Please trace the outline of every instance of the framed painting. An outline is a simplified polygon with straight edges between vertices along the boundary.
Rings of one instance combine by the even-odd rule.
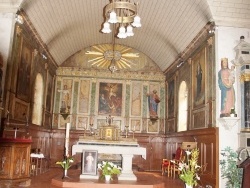
[[[108,83],[100,82],[99,89],[99,97],[98,114],[101,115],[102,115],[121,116],[122,108],[122,84],[120,83]]]
[[[77,128],[77,129],[84,130],[88,128],[88,117],[78,116],[77,119],[77,124],[76,122]]]
[[[32,48],[23,38],[22,43],[20,57],[19,64],[18,62],[17,79],[17,87],[16,92],[17,98],[28,102],[30,97],[30,81],[31,81],[30,77],[31,71],[32,53]]]
[[[140,116],[141,114],[142,97],[142,84],[137,82],[133,82],[132,85],[132,89],[131,93],[132,91],[131,100],[131,115],[134,116]]]
[[[154,121],[148,120],[148,128],[147,132],[156,133],[158,132],[159,121]]]
[[[193,107],[197,107],[201,105],[205,104],[205,77],[206,73],[205,64],[205,48],[202,49],[202,50],[195,55],[192,61],[192,76],[193,94],[192,92],[193,98]]]
[[[82,174],[96,175],[97,173],[97,167],[98,151],[96,150],[83,150],[82,157]]]
[[[131,119],[131,125],[130,129],[133,131],[137,131],[136,132],[140,131],[141,126],[141,122],[140,119]]]
[[[62,83],[62,88],[59,90],[57,91],[61,93],[61,97],[60,104],[61,104],[60,108],[60,112],[63,113],[70,113],[71,111],[72,90],[73,80],[71,79],[64,79]]]
[[[167,90],[168,88],[168,93],[167,97],[168,95],[167,102],[167,112],[168,112],[167,116],[168,118],[170,117],[174,117],[175,107],[175,77],[173,77],[168,83]]]
[[[14,118],[21,121],[27,122],[27,117],[29,113],[29,103],[25,103],[27,102],[21,100],[17,98],[16,97],[14,104],[13,102],[14,106]]]
[[[79,101],[78,112],[81,113],[88,113],[89,111],[89,105],[90,101],[91,101],[89,97],[90,97],[89,95],[91,91],[90,90],[90,81],[88,80],[81,80],[80,83],[79,97]]]

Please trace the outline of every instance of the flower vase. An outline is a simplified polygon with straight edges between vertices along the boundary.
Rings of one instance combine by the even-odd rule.
[[[63,176],[62,178],[68,177],[67,172],[69,171],[66,169],[64,169]]]
[[[105,175],[105,181],[110,181],[111,179],[111,175]]]
[[[185,187],[186,188],[193,188],[193,186],[192,185],[188,185],[186,182]]]

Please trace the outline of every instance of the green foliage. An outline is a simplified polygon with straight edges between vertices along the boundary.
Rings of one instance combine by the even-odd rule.
[[[181,172],[179,178],[188,185],[195,186],[198,184],[197,181],[200,180],[198,173],[199,172],[201,167],[198,164],[199,153],[199,149],[197,148],[196,148],[191,151],[186,151],[187,157],[187,162],[180,162],[179,165],[179,169]],[[191,155],[191,159],[190,157]]]
[[[99,169],[102,171],[102,175],[111,175],[115,174],[117,175],[121,173],[121,168],[113,163],[112,162],[102,161],[102,164],[98,164],[98,169]]]
[[[69,156],[65,157],[65,159],[61,161],[57,161],[56,164],[61,165],[62,168],[66,170],[70,168],[71,167],[71,163],[75,162],[74,161],[72,157],[67,157]]]
[[[220,160],[221,170],[221,177],[227,179],[226,186],[226,188],[239,188],[241,187],[242,177],[242,169],[237,168],[237,164],[238,156],[237,152],[233,151],[230,147],[226,147],[221,153],[222,156],[222,160]]]

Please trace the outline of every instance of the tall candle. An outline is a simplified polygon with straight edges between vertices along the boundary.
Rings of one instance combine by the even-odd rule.
[[[70,123],[66,123],[66,131],[65,144],[65,155],[68,155],[69,145],[69,137]]]

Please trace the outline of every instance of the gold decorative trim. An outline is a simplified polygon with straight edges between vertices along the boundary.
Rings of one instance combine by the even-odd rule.
[[[86,77],[105,78],[115,79],[126,80],[133,80],[152,81],[160,81],[164,82],[165,80],[165,76],[162,74],[164,73],[156,72],[146,72],[142,71],[130,72],[124,72],[118,71],[114,73],[112,73],[108,70],[103,70],[101,71],[97,69],[83,69],[68,67],[59,67],[56,72],[57,76],[63,76],[82,77]]]
[[[92,46],[90,50],[87,50],[85,54],[88,56],[88,63],[90,63],[92,67],[101,68],[106,68],[106,69],[110,66],[111,60],[115,60],[118,67],[118,69],[131,69],[136,68],[140,65],[139,60],[139,53],[135,53],[133,49],[125,46],[119,45],[114,45],[114,50],[112,45],[108,44],[100,44],[102,45],[98,45]]]
[[[242,82],[246,81],[250,81],[250,74],[244,73],[240,75],[240,81]]]

